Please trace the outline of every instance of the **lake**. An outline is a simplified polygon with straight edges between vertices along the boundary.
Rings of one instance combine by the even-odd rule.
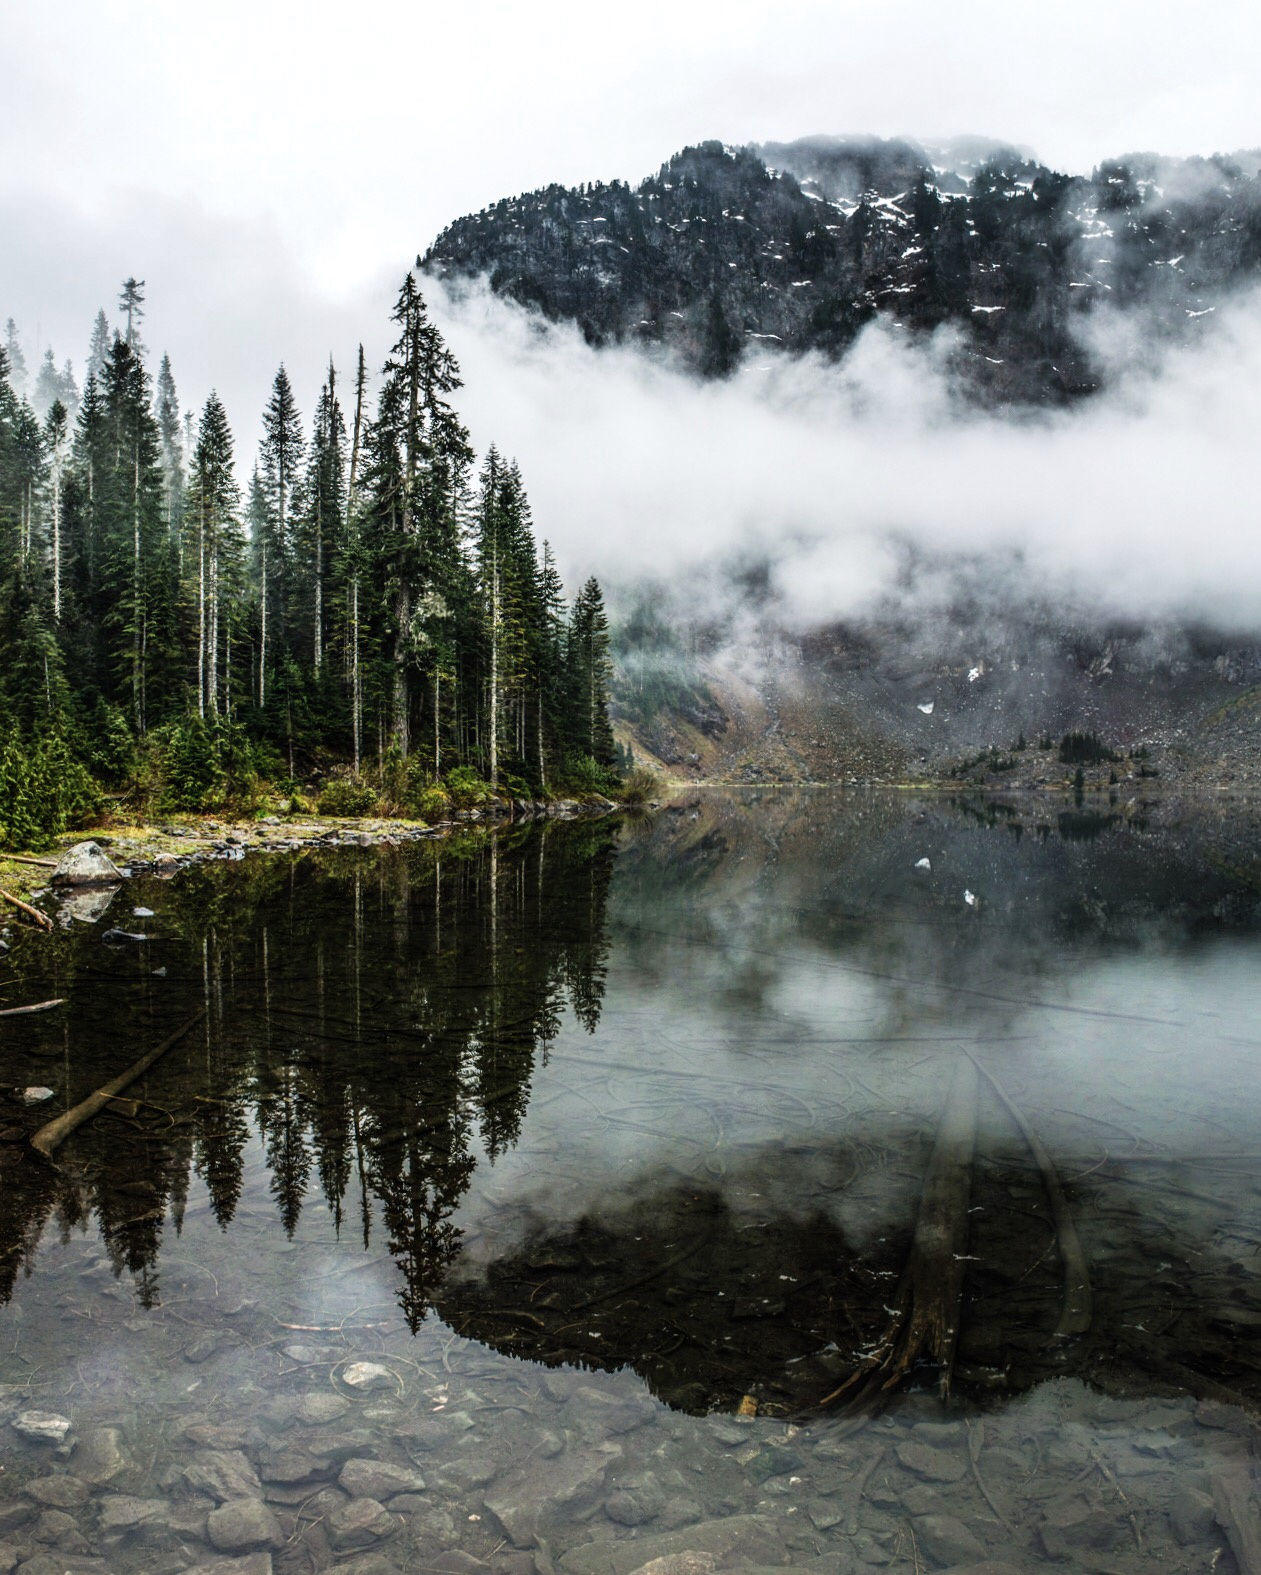
[[[1252,1469],[1261,1431],[1261,819],[1245,806],[1097,805],[798,788],[687,792],[652,816],[539,826],[393,848],[254,854],[128,882],[102,912],[74,898],[51,937],[11,928],[0,964],[0,1006],[65,996],[62,1009],[0,1021],[0,1571],[476,1571],[523,1575],[699,1575],[733,1568],[1250,1571],[1261,1544]],[[42,1161],[27,1146],[32,1133],[173,1035],[153,1067]]]

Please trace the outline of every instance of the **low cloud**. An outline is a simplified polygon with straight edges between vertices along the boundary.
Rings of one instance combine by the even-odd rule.
[[[953,338],[913,339],[895,324],[873,323],[840,366],[817,359],[752,354],[729,381],[706,384],[635,348],[591,348],[573,328],[549,325],[479,288],[456,293],[430,281],[432,309],[464,367],[463,406],[479,445],[492,438],[521,462],[540,533],[551,538],[571,581],[595,571],[616,593],[649,580],[670,588],[702,618],[722,611],[733,575],[757,568],[775,620],[798,630],[907,603],[937,604],[957,592],[960,564],[972,583],[1011,598],[1068,608],[1083,616],[1205,621],[1226,629],[1261,629],[1261,538],[1247,464],[1261,420],[1261,293],[1225,303],[1193,340],[1152,353],[1148,325],[1135,318],[1100,316],[1089,325],[1096,352],[1114,371],[1110,391],[1069,411],[998,416],[971,410],[956,398],[948,365]]]

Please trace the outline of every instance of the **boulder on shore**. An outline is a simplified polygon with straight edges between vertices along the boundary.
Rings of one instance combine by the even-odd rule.
[[[85,886],[115,884],[122,881],[123,875],[95,841],[86,841],[69,847],[61,857],[51,877],[51,884],[58,886]]]

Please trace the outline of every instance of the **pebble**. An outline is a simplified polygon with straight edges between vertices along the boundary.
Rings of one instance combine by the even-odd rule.
[[[55,1090],[42,1086],[31,1086],[23,1089],[22,1094],[23,1102],[28,1105],[41,1103],[53,1097]]]

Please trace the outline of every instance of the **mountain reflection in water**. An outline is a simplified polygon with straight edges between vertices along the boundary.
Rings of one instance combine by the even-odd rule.
[[[67,996],[65,1015],[13,1020],[2,1031],[0,1085],[54,1087],[56,1100],[30,1110],[13,1097],[0,1136],[0,1292],[38,1314],[41,1269],[76,1232],[97,1232],[115,1274],[132,1276],[142,1309],[164,1305],[164,1264],[198,1199],[224,1233],[243,1232],[262,1295],[276,1273],[267,1242],[301,1241],[312,1209],[333,1227],[319,1262],[351,1266],[387,1252],[398,1313],[413,1333],[433,1310],[454,1332],[543,1364],[634,1369],[657,1396],[683,1411],[733,1410],[751,1394],[764,1415],[807,1413],[881,1343],[908,1259],[938,1123],[958,1066],[979,1067],[954,1392],[974,1402],[1070,1373],[1118,1394],[1181,1391],[1251,1402],[1261,1397],[1252,1340],[1261,1325],[1261,1157],[1256,1148],[1258,841],[1242,822],[1057,812],[826,793],[697,795],[645,823],[544,827],[479,844],[245,859],[127,888],[127,900],[156,909],[147,941],[110,945],[80,922],[50,940],[22,935],[6,964],[7,1000]],[[43,1167],[23,1147],[38,1122],[83,1097],[204,1004],[205,1022]],[[1063,1224],[1013,1105],[1051,1162],[1088,1267],[1092,1311],[1085,1329],[1057,1339],[1065,1292]]]

